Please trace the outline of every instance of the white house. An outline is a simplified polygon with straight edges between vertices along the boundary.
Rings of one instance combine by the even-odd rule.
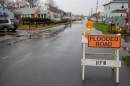
[[[104,15],[105,17],[109,17],[122,16],[126,16],[126,11],[128,8],[128,4],[129,0],[114,0],[109,2],[105,4],[104,5]]]
[[[63,16],[63,19],[72,19],[72,13],[70,12],[65,12]]]

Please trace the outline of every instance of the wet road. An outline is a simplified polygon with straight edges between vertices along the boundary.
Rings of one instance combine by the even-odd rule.
[[[91,67],[87,66],[85,72],[85,80],[83,83],[81,79],[82,68],[81,64],[82,52],[81,35],[82,33],[85,29],[85,23],[84,23],[80,21],[72,24],[71,27],[67,27],[66,29],[55,36],[47,39],[31,39],[17,43],[13,45],[8,46],[0,47],[0,86],[130,86],[130,70],[126,67],[124,63],[122,61],[122,66],[120,69],[120,82],[119,84],[115,84],[115,71],[116,70],[112,71],[112,68],[98,67]],[[114,49],[106,49],[86,48],[86,52],[101,53],[114,53]],[[100,32],[99,32],[94,29],[92,31],[93,34],[100,34]],[[121,60],[121,55],[120,58]]]
[[[20,42],[25,40],[32,39],[41,39],[53,37],[59,33],[60,32],[64,31],[65,28],[69,26],[69,24],[67,25],[63,25],[55,27],[49,29],[41,30],[33,31],[35,30],[27,30],[29,31],[22,30],[18,30],[15,32],[9,32],[5,33],[1,31],[0,34],[0,47],[6,45],[8,45]]]

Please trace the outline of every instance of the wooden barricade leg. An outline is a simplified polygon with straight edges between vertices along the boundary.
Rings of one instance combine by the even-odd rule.
[[[116,70],[116,83],[119,83],[119,67],[117,67]],[[118,48],[116,52],[117,53],[116,57],[117,55],[116,60],[119,61],[119,50]]]
[[[83,49],[82,47],[83,51],[82,52],[83,56],[83,63],[84,61],[85,59],[85,43],[83,43]],[[82,79],[84,82],[84,77],[85,67],[84,62],[83,64],[82,69]]]
[[[116,60],[117,56],[116,58],[117,54],[117,49],[115,49],[115,56],[113,60]],[[112,67],[112,70],[114,70],[114,67]]]

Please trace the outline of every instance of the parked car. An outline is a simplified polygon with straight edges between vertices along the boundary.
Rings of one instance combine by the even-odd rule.
[[[0,19],[0,30],[4,30],[2,31],[7,32],[11,30],[14,31],[18,28],[18,21],[15,19]]]

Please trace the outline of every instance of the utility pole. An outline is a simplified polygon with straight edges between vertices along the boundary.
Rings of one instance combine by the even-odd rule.
[[[18,7],[19,9],[21,5],[20,0],[18,0]]]
[[[130,0],[129,0],[128,5],[128,9],[126,15],[126,21],[125,28],[125,32],[123,33],[127,33],[126,32],[129,27],[129,23],[130,15]]]
[[[127,13],[128,17],[128,22],[129,24],[130,14],[130,0],[129,0],[128,5],[128,15]]]
[[[93,8],[91,8],[91,17],[93,14]]]
[[[98,0],[97,0],[97,4],[96,11],[96,23],[98,20],[98,14],[97,16],[98,10]]]

